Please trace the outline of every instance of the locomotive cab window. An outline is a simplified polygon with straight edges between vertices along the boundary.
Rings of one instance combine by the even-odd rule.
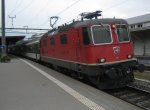
[[[96,44],[107,44],[112,42],[111,34],[110,31],[110,27],[107,25],[103,26],[99,25],[94,25],[96,26],[92,26],[91,30],[92,28],[92,33],[93,43]]]
[[[126,42],[130,40],[129,37],[129,33],[126,25],[116,25],[116,33],[118,37],[118,41],[121,42]]]
[[[50,44],[53,45],[55,44],[55,40],[54,37],[51,37],[50,40]]]
[[[67,35],[65,34],[61,35],[60,36],[60,43],[63,44],[67,44]]]
[[[82,29],[83,37],[83,44],[86,45],[90,44],[90,39],[88,31],[88,28],[87,27],[83,27]]]

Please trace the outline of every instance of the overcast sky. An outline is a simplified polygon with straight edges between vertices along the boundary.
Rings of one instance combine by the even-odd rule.
[[[33,28],[50,28],[49,23],[49,17],[54,16],[59,16],[60,18],[57,24],[58,25],[69,21],[73,19],[77,18],[78,14],[82,13],[83,12],[90,12],[94,11],[99,10],[103,11],[103,18],[107,17],[111,18],[115,16],[117,18],[124,18],[124,19],[141,15],[150,13],[150,0],[5,0],[6,10],[6,14],[5,12],[6,18],[6,27],[11,27],[11,19],[7,16],[14,17],[16,14],[16,18],[14,20],[14,27],[20,27],[27,26]]]

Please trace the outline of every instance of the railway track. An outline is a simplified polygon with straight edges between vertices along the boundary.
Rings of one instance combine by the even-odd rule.
[[[109,94],[121,99],[132,104],[137,106],[146,110],[150,110],[150,93],[145,91],[140,90],[136,88],[130,87],[132,86],[127,86],[127,87],[119,89],[107,90],[105,92],[109,93]]]

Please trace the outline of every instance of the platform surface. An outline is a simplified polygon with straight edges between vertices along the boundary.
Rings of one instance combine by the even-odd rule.
[[[22,60],[18,58],[14,57],[13,57],[10,63],[0,63],[0,110],[140,110],[142,109],[135,106],[116,98],[105,93],[97,89],[72,78],[65,75],[61,73],[55,71],[45,66],[36,63],[26,59]]]

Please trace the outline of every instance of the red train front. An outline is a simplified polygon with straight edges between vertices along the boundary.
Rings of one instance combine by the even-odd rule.
[[[41,39],[41,46],[40,50],[41,54],[41,60],[45,62],[49,63],[60,70],[66,69],[79,76],[79,77],[83,76],[89,79],[96,85],[101,89],[105,89],[116,88],[124,86],[129,82],[133,81],[134,77],[133,74],[133,70],[139,69],[142,73],[143,67],[142,65],[138,65],[136,59],[133,58],[133,49],[128,29],[128,25],[126,21],[122,19],[97,19],[97,17],[99,14],[99,12],[92,13],[88,14],[83,18],[88,18],[91,20],[84,20],[78,21],[74,21],[68,25],[66,24],[50,31],[44,35]],[[91,19],[95,17],[95,19]]]

